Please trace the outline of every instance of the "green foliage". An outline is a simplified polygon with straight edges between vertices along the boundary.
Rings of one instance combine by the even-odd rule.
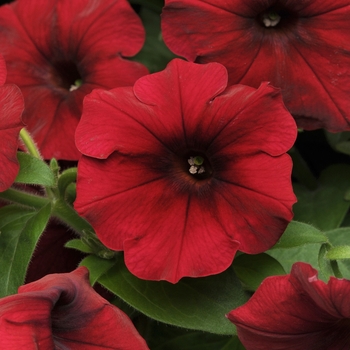
[[[17,292],[18,287],[24,283],[25,276],[28,265],[37,243],[48,222],[51,211],[51,205],[49,204],[38,211],[17,206],[18,205],[8,205],[0,209],[0,265],[0,298]]]
[[[328,241],[327,236],[317,229],[311,225],[306,224],[301,222],[292,221],[288,226],[278,242],[272,249],[291,248],[302,246],[307,244],[320,243],[324,243]]]
[[[308,223],[313,225],[319,229],[325,231],[331,230],[337,228],[341,225],[350,206],[350,201],[345,199],[345,195],[350,186],[350,166],[343,164],[336,164],[323,171],[319,180],[319,185],[317,189],[312,192],[302,185],[296,184],[294,187],[298,200],[293,209],[295,214],[294,220]]]
[[[114,261],[114,266],[110,267],[108,271],[98,279],[99,283],[114,293],[132,307],[151,318],[168,324],[195,330],[199,330],[217,334],[236,335],[235,326],[225,318],[225,314],[246,302],[248,298],[234,272],[231,268],[218,275],[201,278],[184,278],[175,285],[164,281],[148,281],[139,279],[131,274],[124,265],[122,253]],[[98,275],[102,265],[102,259],[91,255],[88,267],[93,275]]]
[[[267,277],[274,275],[282,275],[286,273],[282,266],[278,261],[267,254],[261,253],[263,254],[253,255],[242,254],[235,258],[232,266],[237,276],[248,290],[255,291],[259,286],[263,280]]]
[[[162,38],[161,32],[160,21],[160,17],[158,12],[153,10],[148,7],[142,7],[139,13],[139,17],[140,16],[146,31],[146,40],[143,48],[137,55],[133,57],[133,60],[140,62],[147,66],[151,73],[163,70],[166,66],[170,60],[176,57],[166,46]]]
[[[54,186],[55,182],[55,178],[53,173],[49,166],[43,161],[27,153],[21,152],[17,152],[17,157],[20,164],[20,169],[18,174],[15,180],[15,182],[27,184],[34,184],[46,186]]]

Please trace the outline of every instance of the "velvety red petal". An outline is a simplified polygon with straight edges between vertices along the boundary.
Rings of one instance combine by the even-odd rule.
[[[148,72],[147,68],[141,64],[137,62],[126,60],[119,56],[113,57],[102,57],[97,60],[86,57],[83,59],[81,64],[89,68],[84,79],[84,87],[85,85],[89,86],[90,90],[84,92],[84,96],[93,90],[92,89],[98,88],[111,89],[120,86],[130,86],[138,79],[142,76],[146,75]],[[81,90],[79,89],[75,91]]]
[[[58,40],[66,52],[76,52],[78,60],[82,60],[87,52],[95,52],[95,57],[104,57],[106,53],[113,55],[111,48],[115,48],[118,53],[125,57],[133,56],[140,50],[143,45],[145,36],[145,32],[140,18],[136,15],[128,2],[124,0],[90,0],[87,4],[86,0],[56,0],[57,5],[58,23],[59,31],[58,36]]]
[[[342,314],[342,309],[336,307],[344,306],[347,311],[348,307],[343,302],[348,292],[350,281],[338,280],[337,291],[341,295],[334,298],[343,301],[335,307],[331,305],[329,297],[334,291],[332,286],[317,280],[317,272],[307,264],[299,263],[293,265],[292,274],[285,276],[276,276],[265,279],[256,292],[246,304],[230,312],[227,317],[237,326],[239,337],[247,350],[259,349],[294,349],[298,350],[311,349],[334,350],[347,348],[350,343],[346,320]],[[331,306],[332,312],[328,314],[329,308]],[[336,316],[333,311],[340,311]],[[342,320],[346,322],[342,326]],[[295,283],[296,279],[300,282]]]
[[[263,153],[259,153],[241,158],[237,152],[230,161],[230,166],[216,175],[216,179],[220,183],[214,188],[218,205],[222,206],[220,220],[226,228],[227,232],[231,232],[240,245],[239,250],[252,254],[260,253],[268,249],[276,243],[293,217],[292,206],[296,201],[291,184],[291,175],[292,161],[288,155],[283,155],[279,157],[271,157]]]
[[[121,57],[133,55],[141,49],[145,34],[140,20],[126,0],[88,1],[75,1],[57,0],[53,2],[41,1],[26,1],[20,0],[8,5],[2,6],[0,10],[0,36],[2,43],[1,52],[6,60],[8,67],[8,81],[17,84],[22,90],[26,104],[25,112],[23,118],[45,158],[55,157],[60,159],[77,160],[81,153],[75,148],[74,135],[76,126],[80,118],[83,97],[94,88],[111,88],[133,84],[136,79],[147,73],[147,69],[139,63],[127,61]],[[84,84],[77,90],[69,91],[70,87],[79,76]]]
[[[157,153],[158,147],[166,147],[169,138],[187,138],[186,133],[192,133],[182,115],[197,115],[201,113],[203,108],[208,102],[225,89],[227,81],[227,74],[224,67],[216,63],[207,65],[190,65],[181,59],[175,59],[169,63],[168,68],[161,72],[142,77],[135,84],[134,89],[135,97],[132,92],[125,89],[117,89],[110,91],[94,91],[85,99],[82,117],[76,133],[76,145],[83,154],[100,158],[105,158],[114,151],[136,154],[145,152],[150,153]]]
[[[0,54],[0,86],[1,86],[5,83],[7,71],[6,73],[6,65],[4,60],[2,56]]]
[[[334,132],[350,129],[350,102],[348,98],[350,87],[349,79],[350,51],[349,39],[350,27],[349,17],[350,7],[347,1],[339,0],[335,2],[313,1],[247,1],[235,0],[231,2],[207,0],[200,1],[186,0],[166,0],[162,16],[163,38],[172,51],[190,60],[205,63],[216,61],[226,66],[229,74],[229,84],[241,83],[257,88],[262,81],[270,81],[273,85],[281,88],[286,105],[295,118],[299,126],[308,129],[324,128]],[[258,16],[270,7],[279,4],[296,16],[296,22],[285,28],[264,28],[259,22]]]
[[[24,126],[21,117],[24,106],[23,98],[21,93],[17,86],[8,84],[9,85],[0,86],[0,138],[2,146],[0,152],[0,191],[6,190],[14,182],[19,170],[19,164],[17,158],[17,151],[19,143],[19,132]]]
[[[128,350],[141,349],[148,349],[147,345],[137,332],[129,318],[121,311],[101,297],[91,288],[88,278],[88,272],[85,267],[81,267],[68,274],[58,274],[48,275],[40,280],[23,286],[19,288],[19,295],[15,296],[19,302],[25,303],[26,299],[32,296],[36,297],[38,306],[42,303],[51,303],[50,308],[47,307],[41,318],[47,322],[41,327],[36,324],[36,313],[25,312],[28,319],[32,318],[32,342],[35,342],[35,336],[48,329],[52,331],[51,339],[57,348],[91,349],[123,349]],[[24,304],[17,307],[18,313],[24,313]]]
[[[161,127],[160,122],[152,109],[136,100],[131,87],[130,88],[114,89],[110,91],[100,90],[96,89],[84,99],[82,118],[76,130],[76,134],[75,138],[77,147],[83,154],[99,158],[107,158],[112,152],[116,150],[133,154],[148,152],[157,154],[159,149],[162,145],[161,139],[155,134],[151,132],[145,122],[151,122],[159,128]],[[157,125],[154,121],[158,121]]]
[[[256,90],[247,86],[239,85],[231,86],[222,94],[215,98],[209,107],[200,114],[194,115],[186,120],[186,125],[189,129],[193,129],[192,124],[197,124],[198,130],[196,134],[208,135],[212,141],[210,145],[215,145],[215,152],[229,154],[233,154],[241,156],[261,151],[273,156],[277,156],[282,154],[289,150],[294,144],[297,134],[297,128],[294,120],[283,104],[280,92],[280,90],[264,83]],[[214,121],[220,116],[220,123]]]
[[[221,222],[219,203],[214,203],[212,196],[202,196],[185,192],[175,188],[175,184],[167,177],[152,170],[152,159],[149,164],[146,159],[122,157],[114,153],[105,161],[96,160],[83,156],[78,165],[77,199],[74,204],[77,211],[91,223],[100,239],[106,246],[112,249],[125,251],[125,260],[130,271],[139,277],[151,280],[165,279],[174,283],[184,276],[204,276],[221,272],[231,264],[239,245],[233,232],[227,230],[226,222]]]
[[[350,281],[348,280],[331,277],[327,285],[317,278],[317,271],[313,269],[308,264],[294,264],[291,272],[290,283],[297,289],[306,291],[305,292],[321,310],[323,310],[328,314],[336,318],[350,318],[350,305],[349,301],[350,289]]]
[[[15,295],[0,299],[0,347],[3,349],[26,349],[30,350],[45,349],[54,349],[55,347],[52,335],[50,314],[52,306],[52,299],[57,299],[57,293],[51,291],[44,295],[36,293],[29,293],[24,297]]]

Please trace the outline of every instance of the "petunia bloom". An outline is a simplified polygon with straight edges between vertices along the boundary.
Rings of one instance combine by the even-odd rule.
[[[63,349],[86,350],[98,349],[133,350],[137,349],[142,350],[148,348],[145,342],[134,327],[130,319],[120,310],[109,303],[95,292],[89,284],[88,271],[85,267],[81,267],[70,273],[48,275],[38,281],[19,287],[19,294],[6,297],[0,300],[0,348],[5,349],[23,349],[34,350]]]
[[[19,164],[17,158],[17,151],[19,144],[19,135],[20,131],[24,126],[21,117],[24,107],[23,97],[18,87],[12,84],[4,84],[6,79],[6,66],[4,60],[0,55],[0,138],[1,142],[0,153],[0,192],[4,191],[12,185],[19,171]]]
[[[264,251],[276,243],[292,216],[291,208],[295,200],[291,185],[291,159],[285,152],[293,145],[296,135],[295,121],[285,108],[278,90],[264,83],[259,89],[239,85],[227,89],[227,70],[218,63],[200,65],[176,59],[171,61],[164,71],[140,78],[133,87],[119,88],[110,91],[94,90],[84,101],[83,115],[76,134],[77,147],[84,155],[78,165],[76,210],[91,223],[101,241],[110,249],[124,251],[126,264],[131,272],[141,278],[153,280],[164,279],[174,283],[184,276],[205,276],[219,273],[229,267],[237,250],[253,254]]]
[[[229,71],[229,84],[245,84],[257,88],[262,81],[268,81],[273,85],[281,88],[284,101],[300,127],[307,129],[325,128],[332,132],[350,130],[350,5],[348,0],[325,1],[321,0],[229,0],[166,0],[162,15],[163,40],[173,52],[194,62],[203,63],[215,61],[224,64]]]
[[[147,69],[142,65],[123,58],[135,55],[142,47],[145,36],[141,21],[126,0],[50,0],[18,0],[0,7],[0,52],[5,58],[8,68],[7,82],[17,84],[22,91],[25,101],[25,108],[23,119],[45,158],[55,157],[59,159],[76,160],[81,156],[74,144],[74,134],[81,115],[83,97],[95,88],[110,88],[131,85],[141,76],[147,73]]]
[[[297,263],[293,265],[291,273],[285,276],[276,276],[270,277],[265,280],[246,304],[230,312],[227,317],[237,326],[239,338],[247,350],[281,350],[285,349],[302,350],[338,350],[350,348],[350,280],[331,278],[327,284],[317,278],[317,271],[307,264],[303,263]]]

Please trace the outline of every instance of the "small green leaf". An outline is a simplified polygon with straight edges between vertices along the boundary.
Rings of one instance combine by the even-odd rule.
[[[115,265],[115,260],[109,259],[103,259],[94,255],[89,255],[89,256],[83,259],[79,265],[80,266],[84,266],[88,268],[89,270],[89,276],[91,285],[94,285],[99,278]]]
[[[77,169],[75,166],[74,168],[70,168],[64,171],[63,171],[61,175],[59,175],[58,182],[58,189],[61,196],[62,197],[64,198],[67,187],[72,183],[76,182],[77,174]]]
[[[168,324],[195,330],[200,330],[217,334],[236,335],[235,326],[224,315],[248,301],[248,294],[243,289],[232,268],[218,275],[201,278],[184,278],[174,285],[165,281],[158,282],[142,280],[133,276],[127,269],[120,254],[116,260],[116,265],[97,281],[114,293],[131,306],[151,318]],[[89,269],[92,271],[93,265]]]
[[[88,245],[84,243],[81,239],[73,239],[67,242],[66,241],[65,247],[75,249],[88,254],[92,254],[93,252],[92,248]]]
[[[288,248],[292,248],[309,244],[320,243],[324,243],[328,241],[327,236],[319,230],[312,226],[302,222],[292,221],[287,228],[277,243],[272,249]]]
[[[46,227],[51,213],[51,205],[49,204],[38,211],[27,209],[13,205],[4,206],[0,210],[0,265],[0,298],[17,292],[18,287],[24,283],[25,276],[28,265],[40,236]]]
[[[29,154],[22,152],[17,152],[17,157],[19,161],[20,165],[20,169],[18,174],[15,180],[15,182],[27,184],[34,184],[46,186],[51,186],[51,187],[55,185],[55,178],[53,173],[49,166],[43,161]]]
[[[282,266],[278,261],[267,254],[261,253],[263,254],[253,255],[243,254],[235,258],[232,266],[237,276],[242,282],[248,290],[255,291],[259,286],[263,280],[267,277],[274,275],[282,275],[286,274],[286,273]]]
[[[346,245],[342,246],[337,246],[332,248],[327,252],[326,257],[327,258],[331,260],[337,260],[346,259],[350,259],[350,246]]]

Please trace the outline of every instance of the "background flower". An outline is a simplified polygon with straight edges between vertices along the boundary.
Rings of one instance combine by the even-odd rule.
[[[349,329],[350,317],[350,280],[331,278],[327,284],[317,279],[317,271],[307,264],[303,263],[295,263],[292,268],[290,275],[269,277],[265,280],[252,297],[246,304],[230,312],[227,317],[237,326],[239,338],[247,350],[274,349],[289,349],[302,350],[306,349],[333,350],[348,349],[350,345],[350,333]]]
[[[110,88],[133,84],[136,79],[147,73],[147,69],[139,63],[129,61],[123,58],[135,55],[142,47],[145,34],[140,20],[126,0],[72,0],[18,0],[10,4],[0,6],[0,37],[1,43],[0,52],[8,63],[8,82],[17,84],[22,90],[25,100],[25,108],[23,119],[45,158],[52,158],[75,160],[80,157],[74,143],[74,133],[81,114],[83,97],[94,88]]]
[[[21,117],[24,107],[23,98],[21,93],[17,86],[10,84],[4,85],[6,78],[6,68],[4,59],[0,56],[0,138],[1,142],[0,153],[0,192],[4,191],[12,185],[19,171],[19,164],[17,158],[17,151],[19,143],[19,132],[24,126]]]
[[[258,89],[242,86],[234,86],[224,92],[227,82],[227,70],[220,64],[197,65],[177,59],[172,61],[164,71],[140,78],[133,88],[120,88],[109,91],[95,90],[84,100],[83,116],[76,133],[77,146],[84,155],[78,165],[77,198],[74,204],[77,211],[91,223],[102,242],[111,249],[125,251],[126,264],[132,273],[141,278],[176,282],[183,276],[204,276],[221,272],[231,264],[237,249],[252,254],[262,252],[276,243],[292,216],[291,207],[295,200],[291,185],[291,160],[285,153],[292,145],[296,136],[296,127],[293,119],[284,107],[278,90],[265,84]]]
[[[281,88],[285,104],[295,118],[299,126],[306,129],[325,128],[332,132],[350,130],[350,23],[348,19],[350,14],[350,3],[346,0],[331,1],[315,0],[300,1],[268,0],[197,0],[166,0],[162,15],[162,25],[164,41],[173,52],[192,61],[203,63],[215,61],[223,64],[228,68],[230,85],[240,83],[258,87],[262,81],[269,81],[273,85]]]
[[[64,349],[86,350],[91,349],[114,349],[123,350],[148,349],[145,342],[137,332],[129,318],[121,311],[98,295],[91,287],[88,280],[88,270],[83,266],[70,273],[49,275],[38,281],[19,287],[19,294],[0,299],[0,346],[4,349]]]

